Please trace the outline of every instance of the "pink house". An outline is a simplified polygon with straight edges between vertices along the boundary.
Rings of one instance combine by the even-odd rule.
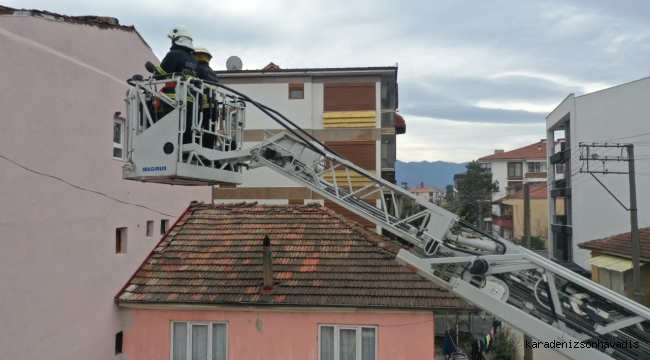
[[[320,205],[268,205],[246,204],[209,205],[193,203],[148,257],[115,298],[123,313],[123,354],[130,359],[298,359],[305,360],[434,359],[434,313],[438,310],[458,311],[475,310],[471,305],[398,265],[394,259],[401,246],[391,240],[376,234]]]
[[[123,149],[123,119],[115,113],[124,110],[124,99],[128,86],[124,80],[143,71],[146,60],[157,61],[154,54],[133,27],[120,25],[118,19],[92,16],[72,17],[34,10],[19,10],[0,6],[0,64],[3,70],[1,83],[0,160],[0,315],[0,358],[17,360],[48,359],[116,359],[115,343],[122,326],[121,313],[112,299],[191,200],[211,200],[211,189],[149,185],[121,180],[125,156]]]

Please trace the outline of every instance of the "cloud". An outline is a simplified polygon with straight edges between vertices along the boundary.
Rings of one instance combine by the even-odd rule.
[[[467,161],[488,154],[495,148],[511,149],[537,141],[545,136],[544,117],[571,92],[580,95],[649,76],[647,62],[650,57],[650,23],[646,20],[650,10],[650,2],[642,0],[615,2],[610,0],[525,2],[513,0],[468,1],[414,0],[400,3],[384,0],[239,1],[169,0],[114,0],[107,2],[76,0],[5,0],[5,5],[17,8],[36,8],[69,15],[100,15],[117,17],[122,24],[134,25],[160,59],[167,51],[170,42],[165,37],[170,28],[181,23],[191,28],[197,45],[208,47],[215,54],[211,64],[215,69],[225,69],[226,58],[237,54],[243,61],[244,69],[259,69],[272,61],[284,68],[385,66],[399,64],[398,76],[400,109],[408,123],[407,134],[398,136],[398,158],[403,159]],[[442,134],[446,137],[432,137],[422,134]]]

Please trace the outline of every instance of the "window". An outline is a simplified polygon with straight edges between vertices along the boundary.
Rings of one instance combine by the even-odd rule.
[[[304,99],[304,83],[289,83],[289,99]]]
[[[168,229],[169,220],[163,219],[165,220],[161,220],[160,227],[160,234],[162,235],[166,234],[166,233]]]
[[[114,126],[113,149],[113,158],[115,159],[124,160],[124,121],[116,119],[114,121]]]
[[[115,234],[115,253],[118,254],[126,253],[127,228],[117,228]]]
[[[518,162],[520,163],[508,163],[508,177],[511,178],[522,177],[522,163]]]
[[[172,360],[227,360],[228,356],[227,341],[227,323],[210,323],[188,322],[172,322]]]
[[[377,360],[377,327],[333,325],[319,325],[319,360]]]
[[[490,174],[491,174],[491,163],[485,163],[481,164],[481,166],[482,170],[483,169],[485,173]]]
[[[155,221],[147,221],[146,226],[146,236],[149,237],[153,236],[154,222]]]
[[[555,167],[555,174],[565,174],[566,164],[562,163],[560,164],[556,164]]]
[[[531,162],[529,163],[528,164],[528,172],[546,172],[547,170],[546,163],[544,162]]]
[[[116,332],[115,341],[115,355],[117,355],[122,354],[123,336],[123,332],[121,331],[117,333]]]

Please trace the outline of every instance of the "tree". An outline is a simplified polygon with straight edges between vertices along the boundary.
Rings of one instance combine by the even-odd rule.
[[[456,197],[454,193],[454,185],[448,185],[445,189],[445,199],[444,204],[446,209],[452,212],[456,212],[456,206],[455,199]]]
[[[466,164],[467,172],[464,178],[460,181],[458,186],[459,206],[459,216],[472,223],[477,223],[478,217],[484,218],[491,215],[491,195],[499,191],[499,187],[496,181],[492,182],[492,173],[486,173],[485,170],[478,161],[473,161]],[[482,208],[482,213],[479,215],[479,208]]]

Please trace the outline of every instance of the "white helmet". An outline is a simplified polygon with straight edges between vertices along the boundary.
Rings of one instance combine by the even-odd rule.
[[[186,37],[192,40],[192,36],[189,30],[186,26],[180,25],[175,27],[168,33],[167,37],[173,40],[175,40],[179,38],[180,37]]]
[[[207,48],[201,47],[197,47],[196,46],[194,54],[206,54],[211,60],[212,56],[210,52]]]

